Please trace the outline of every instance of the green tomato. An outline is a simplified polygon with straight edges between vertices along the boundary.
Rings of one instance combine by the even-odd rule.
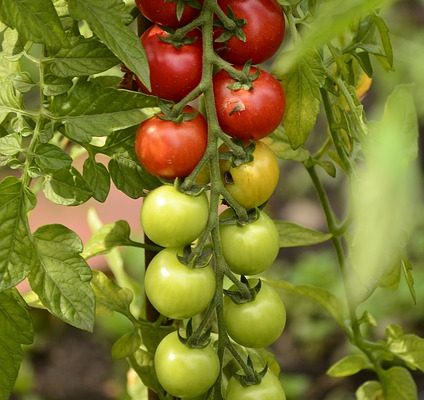
[[[268,346],[278,339],[284,329],[286,321],[286,312],[285,307],[278,293],[269,285],[262,281],[260,290],[256,295],[253,300],[242,304],[237,304],[227,296],[224,299],[224,318],[228,334],[234,340],[238,343],[246,347],[258,348]],[[250,287],[254,287],[258,280],[249,280]],[[234,286],[229,290],[235,290]]]
[[[146,235],[154,242],[164,247],[182,247],[190,243],[198,237],[205,228],[207,223],[209,210],[207,196],[203,193],[198,196],[191,196],[181,192],[173,186],[169,185],[163,185],[149,192],[144,201],[141,211],[141,224]]]
[[[210,265],[202,268],[191,268],[180,262],[177,256],[183,253],[181,249],[173,248],[166,248],[158,253],[151,261],[145,273],[145,291],[148,298],[152,305],[163,315],[172,319],[184,319],[189,318],[203,311],[211,301],[215,293],[216,284],[214,271]]]
[[[155,369],[159,382],[166,391],[177,398],[189,398],[198,396],[204,393],[212,387],[216,380],[220,372],[220,363],[217,355],[211,344],[203,348],[190,348],[181,342],[178,336],[177,332],[172,332],[165,337],[159,344],[155,353],[154,362]]]
[[[259,384],[247,386],[243,386],[238,380],[233,377],[228,382],[225,399],[228,400],[286,400],[286,396],[278,378],[270,371],[268,371]]]
[[[257,220],[242,226],[235,224],[228,225],[224,224],[220,224],[220,234],[223,254],[230,268],[234,273],[246,275],[253,275],[260,274],[272,265],[278,255],[279,249],[279,233],[273,221],[263,211],[259,211],[259,216]],[[223,219],[231,218],[235,215],[233,210],[227,209],[221,214],[220,218]]]

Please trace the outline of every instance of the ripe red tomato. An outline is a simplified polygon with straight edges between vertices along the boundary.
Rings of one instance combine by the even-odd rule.
[[[219,0],[218,3],[225,13],[230,7],[236,19],[244,19],[246,22],[242,29],[246,37],[245,42],[233,35],[227,42],[215,42],[215,49],[220,56],[233,64],[242,65],[250,60],[254,64],[262,63],[271,57],[278,49],[284,37],[285,23],[283,12],[276,0]],[[222,30],[218,29],[214,37],[218,37]]]
[[[202,73],[202,45],[200,31],[193,31],[188,35],[196,40],[192,43],[186,44],[176,47],[169,43],[164,42],[159,38],[168,36],[170,35],[156,24],[143,33],[141,37],[141,41],[146,53],[150,72],[151,94],[167,100],[178,101],[184,97],[198,85],[201,79]],[[138,81],[139,87],[141,91],[146,92],[146,88]]]
[[[198,113],[194,119],[178,122],[160,119],[160,116],[155,116],[141,123],[136,132],[135,147],[136,156],[142,166],[152,174],[159,177],[172,180],[178,177],[184,177],[190,174],[202,157],[205,151],[207,144],[207,124],[203,116],[190,106],[184,108],[184,114],[194,113]]]
[[[136,0],[137,7],[144,16],[151,21],[157,24],[168,26],[172,28],[177,28],[187,24],[199,15],[200,10],[193,8],[186,4],[180,20],[177,16],[177,1],[155,0]]]
[[[243,140],[257,140],[266,136],[278,127],[283,117],[285,108],[285,96],[283,88],[279,81],[266,71],[251,66],[249,74],[252,74],[258,71],[259,75],[257,79],[253,81],[251,89],[239,89],[237,90],[230,88],[236,81],[224,70],[219,71],[213,78],[213,86],[215,97],[215,104],[219,123],[223,131],[233,137]]]

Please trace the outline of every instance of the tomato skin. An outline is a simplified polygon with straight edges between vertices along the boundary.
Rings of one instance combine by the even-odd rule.
[[[223,255],[229,267],[234,273],[246,275],[254,275],[262,273],[274,263],[279,251],[279,233],[273,221],[263,211],[259,211],[259,218],[255,221],[242,226],[235,224],[228,225],[224,224],[220,225],[220,233]],[[233,209],[226,209],[220,216],[221,220],[229,218],[235,215]]]
[[[262,281],[261,288],[254,300],[241,304],[235,304],[227,295],[224,299],[224,318],[228,334],[238,343],[246,347],[258,348],[268,346],[277,340],[284,329],[286,321],[286,314],[285,307],[278,293],[270,286],[266,283]],[[255,286],[255,280],[249,280],[251,288]],[[231,290],[235,290],[234,286]]]
[[[226,391],[226,400],[241,400],[239,399],[248,400],[286,400],[286,396],[279,380],[271,371],[268,371],[262,379],[260,383],[256,385],[244,386],[236,379],[233,377],[229,380]]]
[[[246,41],[242,41],[233,35],[228,41],[223,43],[215,42],[214,47],[218,54],[224,59],[233,64],[240,65],[244,65],[247,61],[251,60],[252,64],[258,64],[265,61],[275,54],[284,39],[285,27],[285,21],[282,9],[275,0],[218,0],[218,4],[226,14],[229,6],[237,19],[244,19],[246,22],[242,29],[246,37]],[[214,37],[218,37],[222,30],[217,30]]]
[[[247,209],[255,208],[265,203],[272,195],[278,183],[280,171],[277,158],[272,150],[265,144],[265,143],[257,142],[253,154],[254,160],[236,167],[232,167],[230,161],[226,160],[220,161],[220,168],[223,182],[226,188],[239,204]]]
[[[200,36],[200,31],[194,31],[189,35],[197,39],[192,43],[185,44],[178,48],[169,43],[164,42],[159,39],[170,35],[156,24],[143,33],[141,37],[141,42],[145,50],[150,72],[151,94],[166,100],[179,101],[195,88],[200,82],[202,74],[202,42]],[[140,90],[145,92],[143,85],[140,85]]]
[[[178,398],[190,398],[198,396],[206,392],[215,383],[220,371],[220,365],[218,357],[211,344],[203,348],[190,348],[186,346],[179,340],[177,332],[172,332],[165,337],[160,343],[155,353],[154,362],[155,370],[159,381],[164,389],[172,395]]]
[[[185,319],[190,318],[202,312],[208,305],[214,296],[216,284],[214,271],[210,265],[203,268],[191,268],[181,263],[177,257],[183,255],[182,249],[174,248],[166,248],[158,253],[151,261],[146,271],[144,283],[146,294],[152,305],[163,315],[172,319]]]
[[[160,119],[160,115],[151,118],[141,123],[136,132],[135,147],[136,156],[141,165],[152,174],[165,179],[172,180],[178,177],[185,177],[190,174],[202,157],[207,147],[207,124],[203,116],[190,106],[184,107],[184,113],[198,113],[194,119],[185,121],[179,123],[172,121]]]
[[[141,224],[145,233],[153,242],[165,247],[182,247],[190,243],[198,237],[205,228],[207,223],[209,210],[208,202],[205,192],[197,196],[192,196],[179,192],[174,186],[168,185],[163,185],[151,191],[144,200],[141,210]]]
[[[168,26],[172,28],[177,28],[186,25],[199,15],[200,10],[198,10],[187,5],[184,8],[184,10],[180,20],[178,20],[176,11],[177,9],[177,3],[163,0],[136,0],[136,4],[142,14],[148,19],[156,24]]]
[[[236,82],[226,71],[222,70],[217,73],[213,79],[213,86],[215,97],[215,103],[219,124],[224,132],[233,137],[243,140],[258,140],[266,136],[276,129],[282,120],[285,108],[285,96],[283,88],[279,81],[266,71],[251,66],[250,74],[259,71],[259,77],[252,83],[253,87],[249,90],[243,89],[237,90],[233,90],[228,87]]]

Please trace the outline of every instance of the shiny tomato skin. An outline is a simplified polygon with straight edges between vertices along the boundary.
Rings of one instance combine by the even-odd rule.
[[[213,78],[213,86],[215,97],[215,104],[219,123],[223,131],[232,137],[244,140],[258,140],[266,136],[278,127],[283,118],[285,107],[285,94],[282,86],[279,81],[266,71],[251,66],[250,74],[259,71],[259,77],[253,82],[251,90],[243,89],[235,90],[230,88],[236,81],[224,70],[219,71]]]
[[[285,307],[279,295],[271,286],[263,281],[261,288],[254,299],[246,303],[241,304],[237,304],[227,296],[224,299],[224,319],[228,333],[233,340],[246,347],[257,348],[265,347],[270,345],[278,339],[284,329],[286,321],[286,312]],[[249,279],[250,287],[255,287],[256,280]],[[232,286],[231,290],[236,289]]]
[[[163,25],[173,28],[177,28],[186,25],[199,15],[200,10],[198,10],[187,5],[185,7],[181,19],[177,19],[177,2],[171,2],[163,0],[136,0],[136,4],[142,14],[148,19],[156,24]]]
[[[285,394],[278,377],[268,370],[268,371],[262,379],[260,383],[256,385],[244,386],[234,377],[230,378],[227,387],[225,400],[286,400]]]
[[[191,268],[181,263],[177,257],[183,255],[182,249],[176,248],[166,248],[157,254],[150,262],[145,274],[144,283],[147,297],[156,310],[166,317],[173,319],[185,319],[190,318],[202,312],[208,305],[214,296],[216,284],[214,271],[210,265],[202,268]]]
[[[154,176],[160,177],[165,179],[172,180],[178,177],[185,177],[190,174],[202,157],[206,149],[207,143],[207,124],[203,116],[190,106],[186,106],[183,113],[190,114],[198,113],[194,119],[178,122],[161,119],[160,115],[151,118],[141,123],[136,132],[135,147],[136,156],[141,165]]]
[[[178,337],[177,332],[172,332],[165,337],[159,344],[155,353],[154,360],[154,366],[158,380],[166,391],[177,398],[193,398],[204,393],[212,387],[218,377],[220,370],[220,365],[218,357],[211,344],[203,348],[190,348],[183,344]]]
[[[242,29],[246,37],[246,41],[243,41],[235,36],[233,36],[226,42],[215,42],[215,49],[222,58],[233,64],[239,65],[243,65],[249,60],[254,64],[262,63],[274,55],[280,46],[284,38],[285,28],[285,21],[283,12],[276,0],[218,0],[218,4],[226,14],[229,6],[237,19],[244,19],[246,22]],[[218,30],[215,34],[217,38],[222,31]]]
[[[189,244],[197,238],[205,228],[207,223],[209,211],[208,201],[205,192],[197,196],[192,196],[181,192],[171,185],[163,185],[149,192],[143,202],[141,210],[141,224],[145,234],[155,243],[164,247],[182,247]]]
[[[200,31],[192,31],[190,36],[195,38],[194,42],[189,44],[185,44],[180,47],[176,47],[169,43],[164,42],[159,38],[170,36],[167,32],[157,25],[154,25],[143,33],[141,37],[141,42],[145,50],[150,72],[151,94],[160,97],[160,98],[177,102],[183,98],[199,84],[202,74],[202,44]],[[140,90],[145,92],[147,90],[140,84]]]
[[[279,233],[272,219],[267,216],[264,211],[259,211],[259,216],[257,220],[241,226],[234,224],[220,224],[220,235],[223,254],[226,261],[231,270],[237,274],[250,275],[254,275],[262,273],[272,265],[278,255],[279,249]],[[219,216],[221,221],[235,216],[233,209],[228,209]]]
[[[265,143],[258,141],[253,152],[253,160],[247,163],[233,167],[228,159],[220,161],[220,168],[223,181],[226,188],[239,204],[247,209],[255,208],[265,203],[272,195],[278,183],[280,171],[277,158],[274,153]]]

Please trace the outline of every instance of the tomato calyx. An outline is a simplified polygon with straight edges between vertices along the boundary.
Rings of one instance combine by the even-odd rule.
[[[252,359],[248,355],[246,365],[249,371],[247,375],[235,373],[232,375],[242,386],[246,387],[259,384],[261,383],[262,379],[268,371],[268,364],[266,364],[264,368],[260,371],[256,371]]]
[[[244,226],[250,223],[257,221],[259,217],[259,211],[256,207],[252,209],[248,210],[246,214],[246,218],[240,218],[236,215],[220,219],[220,224],[223,225],[233,225]]]
[[[174,35],[175,31],[171,28],[165,27],[161,28],[169,33],[169,35],[167,36],[159,36],[159,40],[160,40],[165,43],[173,45],[177,49],[182,47],[185,45],[189,45],[195,43],[198,39],[199,38],[195,36],[191,37],[185,36],[181,38],[181,37]]]
[[[192,245],[188,245],[183,248],[183,256],[177,255],[178,260],[189,268],[203,268],[207,267],[210,263],[213,255],[213,250],[212,246],[208,245],[204,246],[199,250],[195,248],[194,249],[190,246]]]
[[[259,278],[257,283],[254,287],[250,287],[249,283],[247,279],[244,275],[241,275],[240,281],[247,289],[244,293],[240,290],[224,290],[225,295],[229,297],[234,303],[239,304],[244,304],[254,300],[257,294],[261,291],[262,282]]]
[[[247,146],[243,146],[243,142],[237,139],[233,140],[237,146],[243,147],[244,151],[241,155],[236,154],[232,151],[224,151],[220,152],[220,157],[219,155],[220,160],[228,160],[232,167],[237,167],[243,164],[249,163],[249,162],[253,161],[253,153],[256,147],[256,143],[254,141],[250,141]],[[230,183],[232,182],[227,182]]]
[[[232,21],[234,26],[230,29],[228,22],[224,23],[221,19],[217,20],[214,24],[217,28],[223,29],[223,31],[215,40],[215,42],[223,43],[235,36],[241,41],[245,42],[247,38],[242,28],[246,25],[247,21],[243,18],[237,19],[232,10],[230,6],[228,6],[226,12],[228,19]]]
[[[190,319],[187,324],[185,329],[186,335],[185,337],[181,335],[180,331],[177,332],[180,342],[190,348],[201,349],[206,348],[210,344],[211,340],[211,328],[202,333],[198,334],[198,332],[193,330],[193,326],[192,319]]]
[[[178,124],[189,121],[194,120],[198,116],[199,112],[193,109],[194,112],[189,112],[183,111],[176,113],[173,107],[173,104],[169,103],[165,103],[160,105],[161,112],[158,116],[161,120],[174,122]]]
[[[250,72],[252,63],[249,61],[244,64],[244,65],[241,71],[227,71],[230,76],[236,81],[228,86],[228,88],[233,91],[244,90],[249,91],[254,88],[253,82],[259,78],[260,74],[260,68],[255,68],[253,72]],[[235,109],[230,113],[234,113],[242,110],[240,109]]]
[[[177,3],[176,6],[176,14],[178,21],[180,21],[183,15],[186,4],[187,5],[195,9],[201,10],[201,4],[196,0],[165,0],[166,3]]]

